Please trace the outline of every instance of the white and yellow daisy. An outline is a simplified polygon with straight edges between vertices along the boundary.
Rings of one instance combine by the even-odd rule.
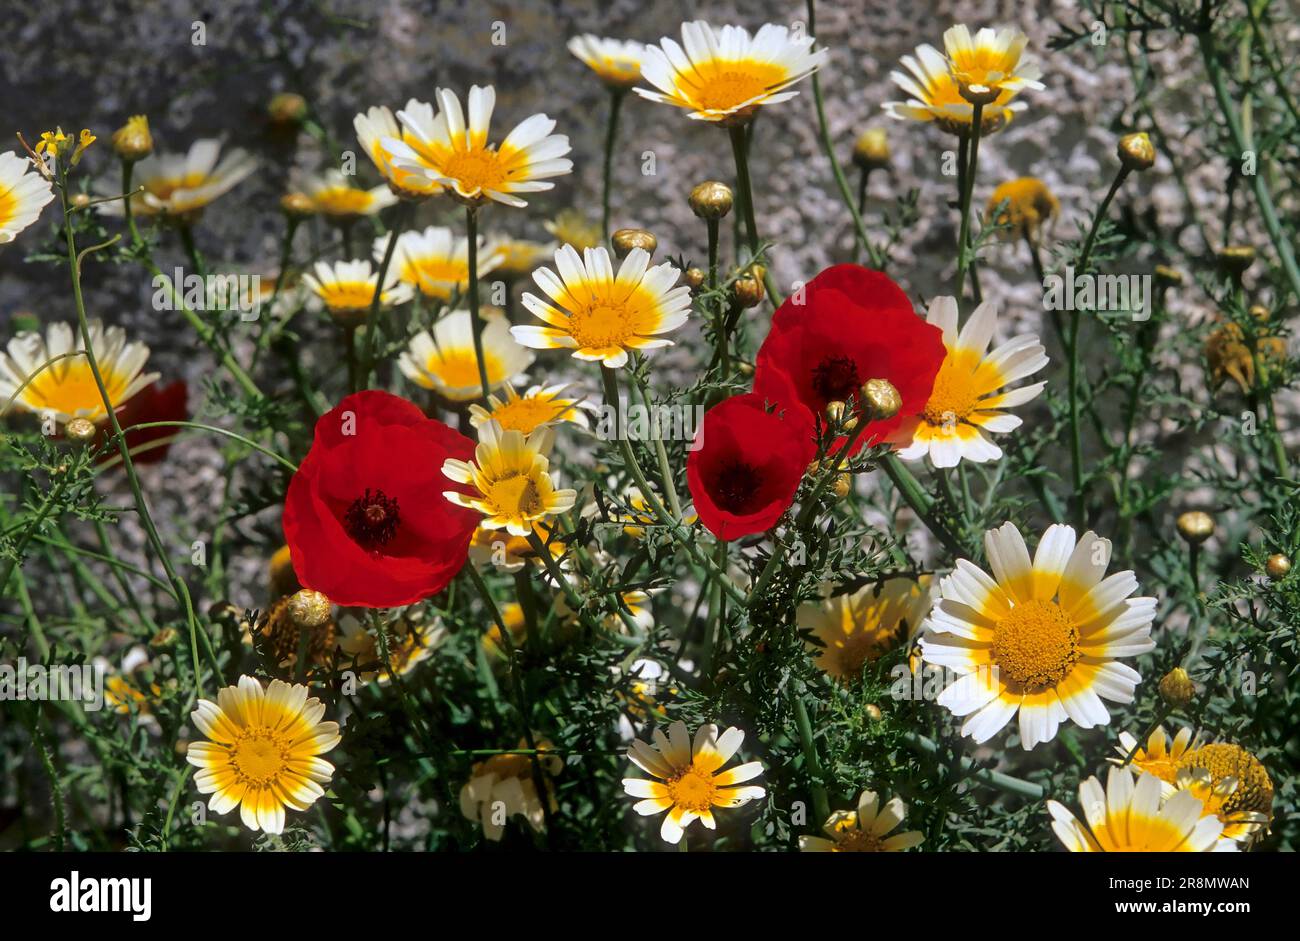
[[[460,790],[459,803],[463,817],[481,825],[486,839],[499,842],[505,832],[502,817],[522,816],[535,833],[545,832],[545,809],[536,788],[532,756],[519,754],[497,754],[473,765],[469,780]],[[562,770],[563,760],[554,754],[538,757],[547,794],[545,798],[553,809],[557,806],[549,779]],[[535,743],[539,751],[545,751],[550,745],[543,740]],[[519,749],[526,749],[526,742],[520,742]]]
[[[355,324],[363,322],[368,315],[378,282],[378,270],[373,270],[370,260],[339,261],[332,264],[318,260],[311,272],[302,275],[303,285],[322,302],[330,314],[341,322]],[[409,301],[413,295],[409,286],[399,282],[398,273],[391,264],[385,275],[379,303],[381,309],[398,305]]]
[[[1274,786],[1264,765],[1249,751],[1233,743],[1215,742],[1188,749],[1182,756],[1174,783],[1177,789],[1190,791],[1205,803],[1205,813],[1214,815],[1225,825],[1224,836],[1248,846],[1266,831],[1271,821]]]
[[[1048,800],[1047,808],[1053,820],[1051,829],[1070,852],[1232,852],[1238,849],[1231,840],[1222,838],[1223,824],[1215,817],[1202,815],[1203,805],[1193,794],[1183,791],[1163,800],[1160,779],[1144,772],[1134,784],[1133,774],[1126,768],[1110,767],[1105,791],[1095,776],[1080,783],[1079,800],[1086,823],[1081,822],[1067,809],[1055,800]]]
[[[331,219],[343,221],[374,215],[397,202],[397,198],[386,184],[368,189],[355,186],[341,171],[331,168],[322,174],[308,176],[302,182],[301,189],[312,202],[315,211]]]
[[[50,182],[34,170],[30,160],[12,152],[2,152],[0,156],[0,244],[11,242],[17,235],[36,221],[42,210],[55,196]]]
[[[489,529],[479,526],[472,537],[469,548],[470,560],[480,566],[493,566],[507,573],[519,572],[531,560],[539,557],[527,537],[510,534],[499,529]],[[545,526],[539,523],[534,526],[534,533],[546,547],[548,552],[561,568],[567,567],[568,563],[564,558],[565,546],[560,538],[555,538]]]
[[[1068,719],[1085,728],[1108,724],[1110,716],[1101,700],[1130,703],[1141,675],[1118,659],[1138,656],[1155,648],[1149,634],[1156,609],[1156,598],[1128,598],[1139,586],[1131,570],[1103,577],[1111,555],[1111,542],[1088,531],[1077,543],[1073,527],[1057,524],[1046,529],[1031,563],[1023,537],[1013,523],[1007,523],[985,534],[984,544],[994,577],[964,558],[940,583],[940,596],[926,621],[921,644],[924,662],[955,671],[960,676],[938,696],[938,703],[965,720],[961,732],[981,744],[999,731],[1018,713],[1022,748],[1027,750],[1054,737],[1061,721]]]
[[[417,149],[420,143],[406,130],[399,125],[391,110],[385,106],[374,106],[355,116],[353,122],[358,141],[390,188],[399,197],[410,200],[417,200],[442,193],[443,187],[423,174],[395,165],[391,154],[382,141],[388,138],[396,138]],[[405,110],[409,113],[418,114],[428,110],[428,119],[432,121],[432,107],[411,97],[406,103]]]
[[[909,638],[922,622],[930,607],[929,575],[918,580],[901,576],[888,579],[881,583],[870,583],[853,592],[836,595],[801,605],[796,612],[796,623],[799,628],[810,631],[821,645],[809,644],[819,668],[832,678],[843,681],[857,680],[866,663],[874,661]]]
[[[1107,758],[1108,762],[1120,766],[1128,765],[1138,772],[1152,774],[1164,783],[1164,796],[1168,797],[1174,792],[1178,773],[1182,760],[1187,753],[1198,748],[1202,738],[1189,727],[1182,728],[1171,741],[1162,726],[1158,726],[1150,734],[1144,747],[1140,746],[1136,738],[1126,730],[1119,733],[1119,744],[1114,748],[1119,757]]]
[[[488,239],[494,266],[493,270],[497,277],[511,282],[529,275],[553,255],[558,246],[555,242],[544,243],[528,240],[498,236]]]
[[[455,294],[463,296],[469,285],[469,271],[468,238],[455,236],[450,228],[431,226],[421,232],[409,231],[399,235],[390,265],[396,268],[402,282],[420,290],[423,295],[445,302]],[[503,259],[494,246],[479,240],[477,273],[480,278],[493,271]],[[376,261],[381,262],[387,250],[391,234],[375,238],[373,252]]]
[[[60,425],[80,416],[95,422],[107,421],[108,415],[85,353],[80,331],[72,325],[60,322],[49,325],[44,339],[39,333],[27,331],[18,334],[8,343],[7,354],[0,354],[0,411],[12,398],[15,407],[44,416],[52,416]],[[125,331],[119,327],[104,328],[98,319],[88,323],[92,350],[112,406],[115,411],[136,394],[159,378],[159,373],[141,373],[150,354],[150,348],[142,342],[127,342]]]
[[[364,684],[376,680],[380,686],[390,684],[394,676],[403,677],[428,658],[445,642],[450,634],[438,618],[431,623],[424,623],[418,609],[412,608],[385,626],[388,663],[385,667],[378,637],[358,618],[350,613],[343,613],[338,620],[339,635],[337,643],[342,655],[339,660],[340,669],[348,668],[352,664],[362,667],[373,665],[374,669],[363,669],[359,677]]]
[[[265,689],[256,678],[243,674],[236,685],[219,689],[216,702],[200,698],[190,719],[210,741],[189,743],[186,760],[199,769],[194,779],[200,793],[211,794],[209,809],[220,816],[239,806],[242,822],[250,829],[275,834],[283,832],[286,808],[303,812],[325,794],[323,786],[330,782],[335,767],[318,756],[332,750],[341,740],[337,723],[320,721],[326,708],[318,699],[308,697],[308,687],[273,679]]]
[[[931,303],[926,321],[942,329],[946,354],[923,412],[902,424],[891,440],[903,445],[897,455],[906,460],[919,460],[928,454],[935,467],[954,467],[962,460],[981,463],[1002,458],[1002,449],[990,440],[989,433],[1010,433],[1023,423],[1019,417],[1009,414],[1006,409],[1025,404],[1038,396],[1046,385],[1046,381],[1003,392],[1005,386],[1031,375],[1049,364],[1045,350],[1035,334],[1025,334],[1012,339],[987,352],[997,325],[997,307],[989,301],[978,306],[959,333],[957,303],[953,297],[936,297]]]
[[[888,836],[906,818],[907,805],[896,796],[880,808],[878,796],[874,791],[864,791],[860,797],[855,811],[835,811],[822,827],[828,838],[804,835],[799,837],[799,849],[804,852],[900,852],[923,843],[924,837],[920,831],[908,831]]]
[[[530,387],[521,395],[508,383],[505,387],[506,397],[504,401],[495,395],[489,395],[486,407],[477,403],[470,405],[470,422],[476,428],[491,420],[497,420],[505,430],[516,430],[526,435],[544,425],[569,422],[585,429],[589,427],[586,411],[595,408],[590,403],[586,403],[581,395],[575,396],[570,391],[572,384],[562,384],[545,387],[538,385]]]
[[[398,359],[398,367],[406,377],[421,387],[434,390],[447,399],[461,403],[481,398],[483,391],[473,339],[473,327],[470,311],[458,309],[439,319],[430,331],[424,330],[414,336]],[[513,339],[505,314],[496,309],[481,310],[484,325],[481,336],[484,364],[490,390],[516,378],[531,366],[535,356]]]
[[[132,187],[143,187],[143,192],[130,198],[133,214],[184,217],[192,215],[232,189],[257,170],[257,162],[251,154],[237,147],[221,156],[221,141],[214,139],[201,139],[193,143],[186,154],[155,153],[134,164]],[[124,211],[122,199],[98,204],[99,210],[109,215],[122,215]],[[107,195],[117,195],[120,191],[114,186],[100,186],[100,191]]]
[[[594,71],[603,83],[614,89],[628,89],[641,79],[641,65],[645,52],[645,45],[638,42],[604,38],[591,34],[584,34],[570,38],[567,44],[568,51]]]
[[[490,199],[515,207],[526,206],[526,201],[515,194],[547,191],[555,185],[548,179],[572,172],[572,161],[563,156],[571,151],[567,136],[552,134],[556,122],[543,114],[533,115],[516,126],[497,148],[488,144],[488,131],[495,100],[495,88],[473,86],[468,97],[468,123],[457,94],[444,88],[435,92],[440,107],[436,117],[428,106],[404,109],[396,114],[406,132],[402,140],[387,136],[381,141],[396,167],[423,175],[429,180],[444,187],[463,202],[474,206]]]
[[[556,306],[529,292],[522,296],[523,305],[548,326],[522,325],[510,329],[521,344],[538,349],[570,348],[577,359],[601,362],[613,369],[627,364],[630,350],[646,350],[669,346],[672,342],[659,336],[683,325],[692,306],[689,286],[675,287],[680,271],[666,263],[649,268],[650,254],[635,247],[622,262],[616,277],[608,253],[603,247],[586,250],[581,257],[572,247],[563,245],[554,255],[558,274],[545,266],[533,273],[534,280]]]
[[[454,481],[472,486],[478,494],[467,495],[457,491],[445,491],[444,496],[453,503],[477,510],[486,516],[481,526],[487,529],[505,529],[512,535],[528,536],[539,521],[570,510],[576,501],[576,490],[558,489],[549,470],[549,453],[553,444],[553,430],[546,426],[526,437],[518,431],[504,431],[497,421],[488,421],[480,428],[474,463],[449,459],[443,465],[443,475]]]
[[[928,44],[918,46],[914,57],[905,55],[901,61],[908,74],[898,71],[891,72],[890,79],[911,98],[904,102],[888,102],[883,107],[892,117],[935,123],[945,131],[961,136],[968,136],[974,119],[974,106],[961,95],[961,83],[976,87],[997,88],[1000,92],[993,102],[983,106],[981,114],[981,134],[992,133],[1008,124],[1027,105],[1012,98],[1023,88],[1040,88],[1037,65],[1019,59],[1026,41],[1024,36],[1012,30],[994,31],[982,28],[973,41],[966,26],[954,26],[944,34],[946,57]]]
[[[627,794],[639,800],[632,809],[643,817],[666,812],[660,831],[661,838],[670,843],[679,843],[686,827],[698,818],[707,829],[717,829],[712,808],[736,808],[766,795],[764,787],[742,784],[763,774],[762,764],[758,760],[738,765],[726,771],[719,771],[741,747],[745,733],[731,726],[719,737],[717,725],[702,725],[692,741],[684,722],[678,721],[669,726],[667,734],[657,728],[653,730],[654,746],[634,739],[627,752],[627,758],[655,779],[624,778],[622,783]]]
[[[1176,779],[1176,792],[1189,792],[1203,804],[1203,816],[1216,818],[1223,826],[1223,837],[1248,847],[1264,833],[1270,822],[1270,814],[1250,809],[1244,803],[1245,786],[1236,776],[1215,777],[1208,769],[1187,767],[1180,770]]]
[[[813,51],[813,37],[792,35],[786,27],[765,23],[753,37],[745,28],[729,25],[716,29],[702,20],[681,24],[682,44],[665,36],[657,46],[647,46],[642,63],[642,77],[658,91],[636,88],[635,92],[645,98],[689,110],[691,119],[728,124],[741,123],[750,119],[759,107],[782,102],[797,95],[790,87],[819,69],[829,55],[825,48]]]

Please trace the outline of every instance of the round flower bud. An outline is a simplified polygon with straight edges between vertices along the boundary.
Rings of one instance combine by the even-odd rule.
[[[1184,280],[1182,273],[1176,269],[1169,266],[1161,265],[1157,265],[1154,270],[1155,279],[1160,286],[1167,287],[1172,287],[1181,285]]]
[[[273,122],[279,124],[295,124],[300,122],[307,116],[307,102],[300,94],[289,92],[281,92],[273,96],[268,103],[267,110],[268,115]]]
[[[1265,562],[1265,571],[1271,581],[1280,581],[1287,577],[1291,568],[1291,561],[1288,556],[1282,553],[1272,553]]]
[[[1196,693],[1195,687],[1187,671],[1180,666],[1170,671],[1159,681],[1158,688],[1162,698],[1169,705],[1176,708],[1184,708],[1192,702]]]
[[[84,209],[90,206],[91,202],[90,197],[87,193],[79,192],[72,197],[72,204],[75,209]]]
[[[697,217],[708,220],[717,220],[727,216],[733,205],[733,194],[731,188],[722,182],[714,181],[706,181],[693,188],[688,199],[690,206]]]
[[[155,649],[160,649],[168,647],[175,642],[178,636],[177,630],[172,627],[165,627],[160,630],[150,639],[149,646]]]
[[[647,230],[634,228],[626,228],[615,231],[611,238],[611,243],[618,258],[623,259],[635,248],[640,248],[653,255],[657,247],[657,238]]]
[[[303,588],[289,598],[289,614],[294,624],[301,628],[311,628],[320,626],[329,621],[332,607],[328,598],[321,593]]]
[[[1156,157],[1156,151],[1146,132],[1137,132],[1124,135],[1118,142],[1117,153],[1122,165],[1129,171],[1143,171],[1149,169],[1154,164]]]
[[[1215,525],[1214,519],[1209,514],[1202,511],[1189,511],[1180,515],[1176,521],[1177,529],[1182,538],[1191,545],[1198,545],[1204,542],[1214,533]]]
[[[753,266],[747,274],[734,280],[732,288],[733,295],[737,303],[744,308],[750,308],[758,306],[763,300],[765,296],[765,290],[763,280],[763,270],[761,266]]]
[[[83,417],[72,418],[65,426],[64,431],[66,436],[69,440],[79,444],[86,445],[93,441],[96,436],[97,429],[93,422]]]
[[[864,710],[869,719],[873,721],[880,721],[882,717],[882,712],[879,706],[874,703],[870,703],[865,706]]]
[[[883,420],[895,417],[901,408],[901,396],[892,383],[885,379],[875,378],[867,381],[861,388],[861,399],[865,410],[870,416],[871,420]]]
[[[1229,274],[1239,277],[1249,269],[1255,260],[1256,254],[1254,247],[1249,245],[1229,245],[1218,250],[1217,257],[1220,264]]]
[[[707,276],[703,270],[697,267],[693,267],[684,272],[684,282],[693,292],[699,290],[705,283]]]
[[[825,414],[828,420],[832,423],[837,424],[842,421],[846,410],[846,403],[839,400],[833,400],[827,403]]]
[[[1257,322],[1263,324],[1269,322],[1271,315],[1270,311],[1267,306],[1260,304],[1254,304],[1249,309],[1249,315]]]
[[[891,155],[887,135],[883,128],[872,128],[863,132],[856,140],[852,159],[855,164],[865,170],[883,169],[889,166]]]
[[[299,219],[308,217],[315,213],[315,203],[309,196],[301,192],[289,192],[282,196],[280,202],[280,209],[289,217]]]
[[[115,152],[124,160],[134,162],[150,155],[153,150],[153,142],[146,115],[135,115],[128,118],[127,123],[112,134],[111,141]]]

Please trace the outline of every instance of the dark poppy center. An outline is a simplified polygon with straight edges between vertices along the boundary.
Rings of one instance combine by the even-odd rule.
[[[712,489],[714,501],[718,507],[726,511],[739,514],[750,511],[753,502],[761,487],[761,476],[754,467],[741,461],[731,461],[720,468],[715,477]]]
[[[367,488],[363,497],[356,500],[348,507],[344,517],[344,524],[349,536],[364,549],[373,550],[382,547],[393,539],[400,523],[400,517],[397,500],[389,498],[380,490]]]
[[[862,384],[855,361],[851,358],[842,356],[823,359],[812,371],[812,388],[820,398],[827,402],[836,401],[845,401],[857,393]]]

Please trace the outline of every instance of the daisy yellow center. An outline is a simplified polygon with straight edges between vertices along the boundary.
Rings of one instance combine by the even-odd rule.
[[[476,396],[481,390],[481,382],[476,356],[472,348],[445,348],[431,356],[426,364],[427,372],[438,379],[442,384],[451,389],[473,388]],[[489,350],[484,349],[484,365],[490,385],[494,385],[505,378],[500,360]]]
[[[1224,803],[1224,810],[1230,812],[1243,810],[1267,813],[1271,810],[1274,792],[1272,783],[1263,765],[1251,754],[1238,746],[1227,743],[1212,743],[1186,753],[1180,761],[1180,768],[1202,768],[1209,772],[1212,780],[1219,781],[1226,777],[1235,777],[1238,781],[1238,787]]]
[[[277,782],[287,769],[289,760],[291,740],[283,731],[260,727],[251,727],[242,731],[231,748],[231,764],[240,783],[253,787],[265,787]]]
[[[22,394],[24,402],[36,410],[50,410],[68,415],[85,414],[91,416],[104,416],[103,401],[88,363],[79,356],[60,375],[58,364],[40,373],[27,387]],[[101,364],[101,372],[110,400],[115,406],[121,404],[121,397],[129,380]]]
[[[582,349],[602,349],[622,346],[636,335],[634,318],[626,305],[602,302],[596,302],[573,314],[569,323],[570,333]]]
[[[1026,691],[1033,692],[1054,687],[1068,675],[1080,656],[1078,630],[1059,605],[1052,601],[1032,600],[1015,605],[998,623],[993,639],[993,656],[1001,673]]]
[[[450,293],[446,286],[452,284],[464,286],[468,280],[468,261],[441,257],[430,256],[412,259],[404,268],[403,279],[409,282],[418,283],[424,292],[446,298]]]
[[[836,852],[884,852],[882,838],[866,830],[858,829],[856,815],[853,815],[850,821],[846,821],[834,838]]]
[[[524,397],[501,405],[493,410],[492,418],[498,421],[504,430],[516,430],[526,435],[545,423],[556,419],[567,410],[568,402],[532,397]]]
[[[178,190],[195,188],[203,184],[207,178],[203,173],[192,173],[177,177],[158,177],[143,181],[142,184],[148,193],[161,200],[167,200]]]
[[[1130,810],[1124,823],[1111,827],[1108,822],[1093,826],[1094,837],[1106,852],[1152,852],[1173,850],[1184,842],[1184,831],[1179,825],[1167,819],[1140,815]]]
[[[11,219],[16,215],[18,207],[18,200],[9,189],[0,190],[0,226],[4,226]]]
[[[321,297],[325,304],[332,310],[355,310],[368,309],[373,298],[375,285],[369,282],[353,281],[351,282],[337,282],[323,285]]]
[[[365,212],[373,202],[373,197],[368,191],[349,187],[336,187],[323,190],[314,194],[314,200],[321,211],[333,215],[353,215]]]
[[[762,95],[786,79],[786,71],[782,66],[753,61],[716,61],[699,67],[686,83],[694,102],[700,110],[725,111],[737,108]]]
[[[532,477],[517,472],[492,482],[488,499],[497,507],[500,515],[525,517],[538,515],[542,508],[542,500],[540,490],[537,483]]]
[[[959,350],[948,353],[935,379],[934,385],[924,410],[924,416],[927,423],[938,426],[949,425],[966,419],[977,407],[983,391],[977,380],[978,358]]]
[[[509,172],[499,152],[483,148],[477,148],[469,150],[456,150],[443,162],[442,171],[444,175],[459,182],[461,189],[468,191],[499,189],[507,180]]]
[[[713,805],[717,790],[712,775],[698,770],[692,765],[665,783],[670,797],[675,805],[689,811],[699,814],[709,811]]]

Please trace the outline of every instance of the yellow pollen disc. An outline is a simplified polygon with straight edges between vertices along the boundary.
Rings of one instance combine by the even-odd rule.
[[[698,66],[695,74],[684,80],[688,96],[700,110],[726,111],[740,106],[762,95],[787,78],[786,70],[780,66],[754,61],[716,61]]]
[[[147,192],[161,200],[168,200],[177,190],[197,188],[208,180],[204,174],[192,173],[181,177],[165,177],[141,181]]]
[[[369,208],[374,198],[368,191],[346,187],[324,189],[314,195],[314,201],[323,212],[333,215],[349,215],[360,214]]]
[[[581,349],[599,349],[620,346],[632,335],[626,309],[621,306],[615,306],[604,304],[597,304],[573,314],[570,319],[569,330]]]
[[[1267,814],[1271,812],[1274,790],[1271,780],[1264,766],[1250,753],[1238,746],[1226,743],[1212,743],[1188,752],[1181,758],[1179,768],[1199,768],[1207,770],[1215,782],[1227,777],[1238,778],[1237,788],[1223,803],[1223,812],[1249,811]]]
[[[528,397],[505,403],[492,411],[492,418],[498,421],[504,430],[517,430],[527,435],[544,423],[554,420],[567,411],[568,402],[564,400],[557,401],[533,397]]]
[[[446,386],[453,389],[475,387],[475,395],[482,391],[476,356],[472,348],[444,348],[429,357],[425,365],[427,372],[436,377]],[[491,351],[484,349],[484,364],[490,385],[495,385],[505,378],[500,360]]]
[[[492,503],[496,506],[501,515],[510,516],[533,516],[541,511],[541,497],[537,482],[530,477],[516,473],[498,480],[491,485],[491,493],[487,495]]]
[[[274,730],[263,728],[252,728],[244,731],[232,747],[230,762],[240,782],[255,787],[264,787],[277,782],[287,767],[290,739]]]
[[[450,295],[450,285],[466,286],[468,281],[468,262],[438,257],[413,258],[403,267],[402,278],[409,283],[418,283],[422,291],[427,295],[447,299]]]
[[[1003,677],[1011,680],[1026,692],[1035,692],[1055,686],[1067,676],[1080,657],[1078,630],[1058,604],[1049,601],[1031,600],[1014,606],[996,627],[993,643],[993,657]]]
[[[368,309],[373,298],[375,285],[365,282],[337,282],[323,285],[322,300],[331,310],[359,310]]]
[[[864,830],[856,829],[856,814],[853,827],[846,827],[834,837],[835,845],[834,852],[883,852],[883,838]]]
[[[666,783],[670,798],[676,806],[700,814],[710,810],[713,805],[717,790],[712,775],[699,771],[692,765]]]
[[[443,175],[459,182],[461,189],[470,192],[477,190],[497,189],[508,180],[509,173],[499,153],[488,149],[481,148],[465,151],[454,151],[446,160],[441,167]]]
[[[41,372],[22,392],[22,400],[35,410],[52,410],[70,415],[82,411],[93,417],[104,416],[103,402],[88,363],[81,357],[72,360],[64,373],[60,376],[56,367]],[[101,363],[101,371],[109,397],[115,406],[119,404],[128,383],[127,379],[108,370]]]
[[[936,377],[932,391],[924,410],[924,416],[928,424],[940,426],[949,425],[965,420],[975,409],[985,390],[978,381],[979,358],[974,354],[964,351],[950,351],[946,357]]]

